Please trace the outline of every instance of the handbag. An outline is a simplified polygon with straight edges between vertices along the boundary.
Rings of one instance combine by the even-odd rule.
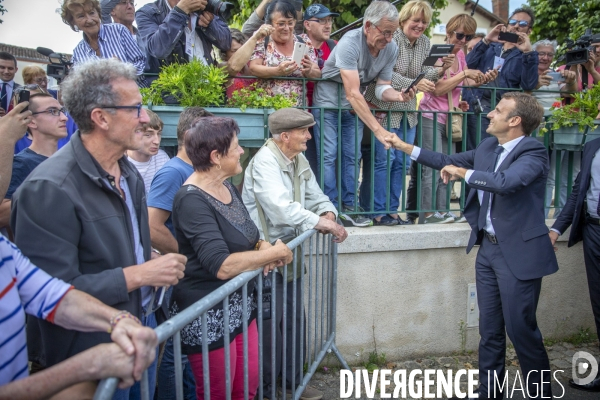
[[[447,138],[453,142],[458,142],[462,141],[463,114],[451,114],[451,123],[446,122],[447,132]],[[452,94],[452,89],[447,93],[448,97],[449,112],[463,112],[459,107],[454,107],[453,103]],[[449,79],[449,72],[450,71],[446,70],[446,79]]]

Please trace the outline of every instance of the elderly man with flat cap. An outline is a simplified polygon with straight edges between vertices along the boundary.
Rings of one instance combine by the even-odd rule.
[[[338,244],[346,239],[347,233],[343,226],[336,223],[337,210],[320,188],[306,158],[302,153],[306,148],[306,143],[312,137],[307,129],[315,124],[313,116],[304,110],[292,108],[285,108],[277,111],[270,115],[268,122],[272,136],[258,152],[250,163],[246,171],[242,197],[251,217],[259,229],[262,239],[273,242],[278,239],[288,242],[306,230],[316,229],[324,233],[331,233]],[[263,338],[264,350],[263,390],[265,398],[272,398],[272,369],[277,379],[282,369],[282,330],[283,304],[288,308],[286,322],[286,385],[288,390],[292,389],[292,381],[296,386],[301,383],[300,374],[303,368],[300,353],[300,342],[304,340],[304,332],[300,331],[301,321],[304,316],[302,305],[302,292],[299,279],[294,280],[293,267],[288,265],[287,299],[283,303],[283,278],[280,271],[273,274],[276,296],[276,328],[275,337],[271,338],[271,328],[265,328]],[[322,398],[322,393],[308,385],[300,398],[315,400]],[[271,340],[276,342],[276,365],[271,365]],[[293,319],[296,326],[295,343],[292,343]],[[296,367],[292,366],[292,351],[295,351]],[[292,310],[294,292],[296,296],[296,311]],[[301,268],[297,268],[297,275],[301,272]]]

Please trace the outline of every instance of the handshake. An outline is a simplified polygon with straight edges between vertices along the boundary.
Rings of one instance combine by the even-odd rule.
[[[393,148],[401,151],[410,156],[414,150],[414,146],[403,141],[395,134],[386,131],[386,133],[380,138],[378,135],[377,137],[384,145],[386,149]],[[465,179],[467,169],[451,165],[447,165],[439,172],[445,184],[451,181]]]

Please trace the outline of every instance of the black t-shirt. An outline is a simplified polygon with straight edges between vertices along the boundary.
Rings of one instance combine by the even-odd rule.
[[[5,199],[11,199],[14,193],[27,177],[37,166],[48,158],[35,152],[28,148],[26,148],[14,156],[11,180],[9,187],[5,195]]]
[[[233,253],[253,250],[259,238],[258,229],[250,217],[237,190],[226,180],[224,184],[231,193],[232,201],[228,204],[224,204],[194,185],[183,185],[174,197],[172,214],[174,228],[179,247],[179,252],[188,258],[184,277],[174,288],[171,303],[171,315],[174,315],[196,302],[227,282],[216,277],[217,273],[227,257]],[[208,343],[210,351],[223,347],[223,324],[222,303],[208,311]],[[184,354],[200,353],[202,344],[201,329],[201,321],[200,316],[181,331],[182,350]],[[230,340],[234,339],[236,335],[242,332],[242,288],[230,295]],[[248,283],[248,321],[255,318],[256,302],[255,281]]]

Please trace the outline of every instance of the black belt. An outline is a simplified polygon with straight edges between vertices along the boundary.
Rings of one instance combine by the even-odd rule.
[[[589,217],[591,216],[586,216],[586,221],[587,223],[596,225],[600,225],[600,219]]]
[[[498,240],[496,235],[491,234],[484,230],[484,234],[487,238],[492,244],[498,244]]]

